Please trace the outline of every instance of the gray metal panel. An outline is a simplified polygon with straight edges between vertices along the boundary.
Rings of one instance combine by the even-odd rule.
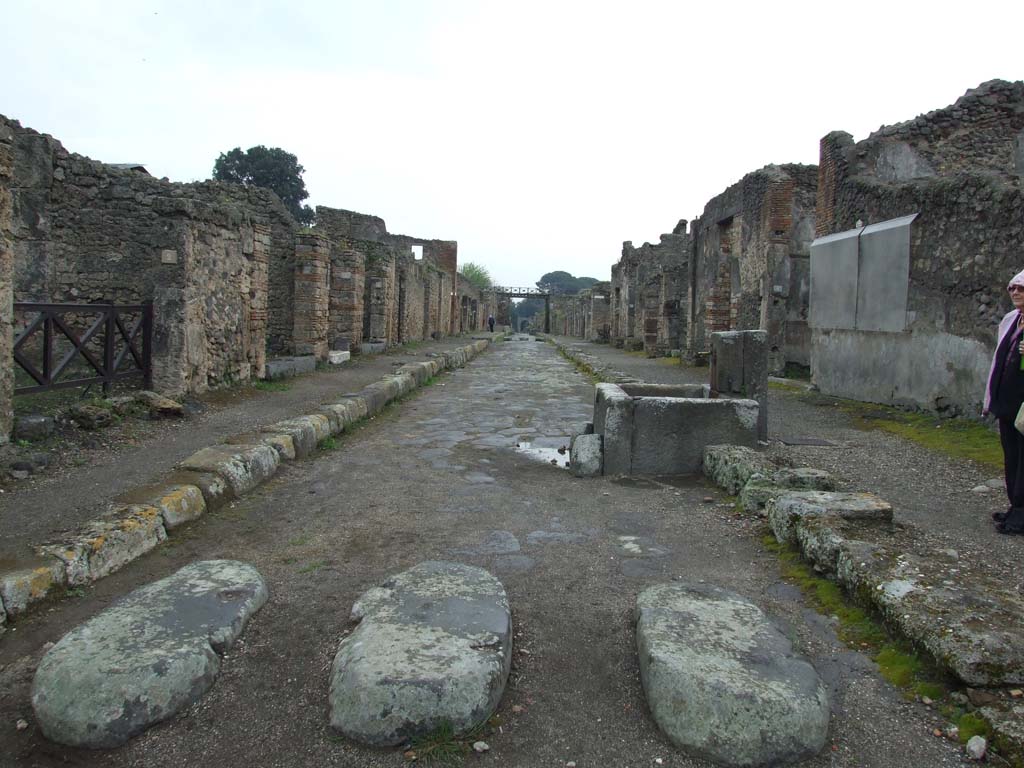
[[[825,329],[854,329],[856,323],[858,268],[858,240],[861,230],[859,228],[814,239],[810,247],[810,280],[809,323],[811,327]]]
[[[906,328],[910,255],[910,227],[917,213],[864,227],[860,237],[860,257],[857,299],[856,329],[870,331],[904,332]]]

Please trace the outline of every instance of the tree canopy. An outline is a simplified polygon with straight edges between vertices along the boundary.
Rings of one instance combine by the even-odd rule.
[[[595,278],[589,277],[576,277],[565,271],[553,271],[542,276],[536,284],[540,289],[555,294],[574,294],[581,290],[589,287],[599,281]]]
[[[213,179],[269,189],[276,193],[297,221],[307,224],[314,220],[314,210],[301,202],[309,196],[302,178],[305,169],[298,161],[295,155],[276,147],[270,148],[260,145],[244,151],[237,147],[221,155],[216,159],[213,170]]]
[[[486,267],[473,262],[466,262],[459,267],[459,273],[469,281],[473,285],[479,289],[483,290],[492,287],[492,279]]]

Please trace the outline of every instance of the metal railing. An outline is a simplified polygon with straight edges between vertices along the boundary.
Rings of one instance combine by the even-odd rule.
[[[14,303],[15,317],[37,313],[35,317],[27,321],[15,340],[13,354],[15,363],[35,383],[15,388],[15,395],[101,383],[106,394],[114,381],[141,375],[143,386],[148,390],[152,385],[152,346],[153,308],[151,303],[136,305],[23,303]],[[93,374],[61,379],[64,374],[72,375],[80,373]]]

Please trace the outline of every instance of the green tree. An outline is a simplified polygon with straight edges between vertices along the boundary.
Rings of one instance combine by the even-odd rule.
[[[599,281],[595,278],[589,277],[576,277],[565,271],[555,271],[544,274],[536,284],[540,289],[554,294],[576,294],[579,290],[589,287]]]
[[[479,289],[483,290],[492,287],[492,279],[486,267],[473,262],[466,262],[459,267],[459,273],[473,285]]]
[[[301,202],[309,196],[302,178],[305,169],[298,161],[296,156],[280,148],[268,148],[260,144],[244,151],[237,147],[220,155],[214,163],[213,178],[217,180],[270,189],[276,193],[297,221],[307,224],[314,220],[314,210]]]

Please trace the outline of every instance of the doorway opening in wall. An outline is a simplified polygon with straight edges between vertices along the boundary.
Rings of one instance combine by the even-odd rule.
[[[411,252],[415,260],[419,261],[423,259],[423,245],[411,245]]]

